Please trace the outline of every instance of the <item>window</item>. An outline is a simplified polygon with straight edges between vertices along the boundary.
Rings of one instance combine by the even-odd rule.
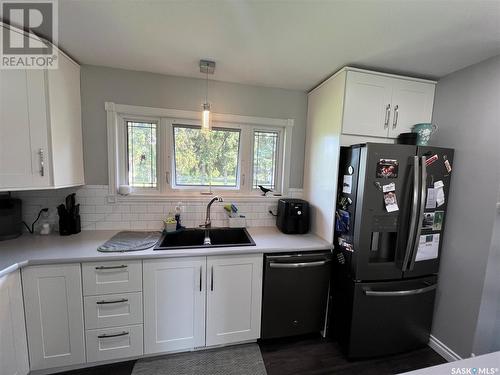
[[[132,121],[126,121],[127,141],[127,157],[128,163],[127,167],[128,177],[128,185],[137,188],[157,188],[157,150],[156,152],[157,127],[157,123]]]
[[[203,132],[199,126],[179,125],[173,125],[174,164],[175,186],[196,186],[231,187],[236,188],[238,184],[240,137],[240,129],[213,128],[211,132]]]
[[[263,186],[272,190],[275,190],[277,177],[278,165],[277,161],[279,145],[279,133],[276,131],[254,131],[253,136],[253,189],[257,189],[259,185]]]
[[[175,194],[197,196],[201,193],[209,192],[235,196],[242,195],[261,196],[260,185],[282,194],[287,194],[290,166],[291,139],[293,120],[218,114],[215,118],[211,132],[205,132],[200,127],[200,112],[134,106],[106,103],[108,134],[109,185],[110,195],[115,195],[120,185],[129,185],[132,189],[131,195],[138,200],[147,200],[160,195],[166,196]]]

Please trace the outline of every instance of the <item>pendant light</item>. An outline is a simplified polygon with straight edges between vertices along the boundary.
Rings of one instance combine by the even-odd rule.
[[[202,106],[202,130],[206,131],[210,131],[212,126],[211,122],[212,122],[211,104],[208,101],[208,86],[209,80],[208,75],[214,73],[215,69],[215,62],[207,60],[200,60],[200,72],[206,74],[206,83],[205,100]]]

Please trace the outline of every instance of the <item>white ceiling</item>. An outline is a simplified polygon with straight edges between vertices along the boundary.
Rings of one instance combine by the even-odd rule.
[[[202,77],[198,69],[199,58],[212,58],[218,63],[214,79],[224,81],[292,89],[308,90],[344,65],[362,66],[432,78],[437,78],[500,53],[500,1],[402,0],[329,1],[293,0],[270,1],[231,0],[166,1],[94,0],[59,0],[59,45],[81,63],[107,66],[181,76]]]

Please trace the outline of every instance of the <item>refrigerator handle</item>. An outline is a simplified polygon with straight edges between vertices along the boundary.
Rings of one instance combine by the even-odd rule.
[[[415,233],[417,222],[418,216],[418,210],[419,196],[418,192],[419,184],[419,157],[414,155],[413,172],[413,179],[414,177],[413,186],[412,208],[411,211],[410,226],[408,234],[408,239],[402,266],[403,271],[407,270],[415,238]]]
[[[427,178],[426,161],[426,157],[422,155],[421,160],[421,182],[420,203],[417,231],[414,240],[412,259],[409,268],[410,271],[412,271],[415,265],[417,252],[418,252],[419,242],[423,221],[424,212],[426,204],[427,192]]]

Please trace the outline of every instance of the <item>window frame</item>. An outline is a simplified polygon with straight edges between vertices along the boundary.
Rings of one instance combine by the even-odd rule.
[[[284,144],[284,138],[285,128],[263,127],[253,127],[251,137],[251,160],[250,167],[251,179],[250,188],[252,192],[258,192],[262,191],[258,187],[254,189],[253,172],[255,147],[254,142],[255,133],[258,132],[275,132],[278,134],[278,138],[276,154],[276,159],[275,182],[275,186],[273,192],[280,194],[283,189],[282,182],[283,184],[283,174]]]
[[[157,195],[161,193],[163,189],[161,175],[162,166],[160,154],[163,147],[161,124],[161,119],[156,117],[121,115],[120,114],[118,124],[121,129],[118,133],[118,142],[119,154],[118,169],[118,179],[119,185],[128,185],[128,131],[127,122],[152,123],[156,124],[156,179],[157,183],[155,188],[139,187],[133,187],[133,194],[138,195]]]
[[[181,120],[167,119],[167,128],[169,149],[168,154],[169,158],[168,162],[169,170],[166,171],[170,176],[170,180],[168,183],[172,191],[196,192],[217,191],[241,191],[241,178],[243,154],[244,134],[243,128],[231,124],[223,123],[225,124],[212,123],[212,128],[223,129],[234,129],[238,130],[240,134],[238,156],[238,163],[236,181],[236,186],[215,186],[212,188],[207,185],[177,185],[176,180],[175,158],[174,129],[176,127],[197,127],[201,128],[200,122],[191,120]]]
[[[204,195],[208,192],[215,194],[219,192],[227,197],[241,198],[264,199],[259,189],[253,189],[253,167],[254,131],[276,131],[279,135],[279,151],[277,157],[276,182],[275,194],[288,195],[291,164],[291,146],[294,123],[294,119],[267,118],[213,113],[212,127],[220,128],[239,129],[240,133],[240,140],[238,174],[238,188],[218,186],[212,188],[192,186],[176,186],[173,172],[175,167],[173,137],[173,125],[180,125],[200,126],[200,112],[117,104],[106,101],[105,106],[107,116],[108,150],[109,202],[128,200],[149,201],[160,199],[177,199],[181,197],[187,197],[203,199]],[[126,163],[128,163],[125,137],[127,128],[125,121],[152,122],[157,124],[157,188],[134,188],[134,192],[127,196],[118,195],[118,186],[126,184]]]

